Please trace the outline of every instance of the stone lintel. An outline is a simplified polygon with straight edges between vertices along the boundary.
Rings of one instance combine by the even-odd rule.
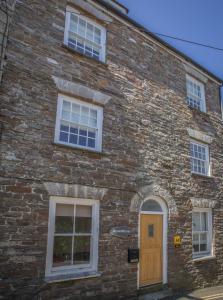
[[[59,91],[62,93],[71,94],[69,95],[77,96],[88,99],[89,102],[95,103],[101,105],[105,105],[110,101],[111,97],[99,91],[90,88],[85,86],[78,83],[72,82],[59,78],[55,76],[52,76],[53,79]]]
[[[202,198],[197,198],[191,197],[193,198],[190,198],[191,203],[194,208],[214,208],[216,204],[217,201],[213,200],[206,199]]]
[[[45,182],[44,185],[50,196],[56,196],[67,197],[78,198],[89,199],[102,200],[104,196],[108,189],[104,188],[94,187],[76,184],[55,183],[51,182]]]
[[[191,66],[187,64],[183,64],[186,71],[188,75],[190,75],[203,82],[203,83],[207,83],[208,79],[209,78],[205,76],[201,73],[195,69]]]
[[[211,144],[213,140],[213,137],[210,136],[200,131],[189,128],[187,128],[188,133],[191,138],[195,139],[208,144]]]
[[[67,3],[67,4],[72,6],[73,5],[77,6],[86,11],[90,14],[94,16],[98,19],[102,21],[107,23],[111,23],[112,22],[112,18],[111,18],[106,14],[101,11],[89,3],[85,1],[81,0],[68,0]]]

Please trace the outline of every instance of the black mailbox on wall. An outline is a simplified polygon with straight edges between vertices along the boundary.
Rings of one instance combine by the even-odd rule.
[[[129,247],[128,252],[128,263],[138,263],[139,261],[139,249],[130,249]]]

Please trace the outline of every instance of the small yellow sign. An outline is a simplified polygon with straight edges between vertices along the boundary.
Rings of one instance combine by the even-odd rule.
[[[180,236],[179,235],[175,235],[174,238],[174,246],[177,248],[181,246],[182,241]]]

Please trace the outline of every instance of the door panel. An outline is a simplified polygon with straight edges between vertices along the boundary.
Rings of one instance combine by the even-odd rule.
[[[140,261],[139,282],[140,286],[143,286],[162,282],[163,276],[162,277],[163,265],[163,215],[153,215],[141,214],[140,221]]]

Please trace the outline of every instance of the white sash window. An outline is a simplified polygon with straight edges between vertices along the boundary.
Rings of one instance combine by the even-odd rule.
[[[105,60],[106,33],[105,28],[83,15],[72,7],[67,7],[66,18],[65,30],[64,37],[64,43],[71,48],[72,48],[78,52],[85,55],[104,62]]]
[[[46,272],[46,276],[53,276],[79,273],[84,272],[97,271],[98,253],[98,240],[99,208],[99,202],[95,200],[76,199],[70,198],[51,197],[50,201],[49,216],[48,241],[47,251]]]
[[[200,82],[192,77],[188,75],[187,75],[186,79],[187,87],[187,100],[188,106],[195,108],[196,108],[201,111],[206,112],[205,95],[205,93],[204,84]]]
[[[212,254],[212,216],[211,209],[206,209],[198,208],[193,210],[192,217],[192,223],[193,237],[193,255],[195,258],[198,257],[207,256]]]
[[[74,98],[59,94],[58,101],[57,114],[55,136],[55,142],[58,143],[74,147],[87,149],[101,152],[102,144],[102,134],[103,112],[103,108],[99,106],[87,103]]]

